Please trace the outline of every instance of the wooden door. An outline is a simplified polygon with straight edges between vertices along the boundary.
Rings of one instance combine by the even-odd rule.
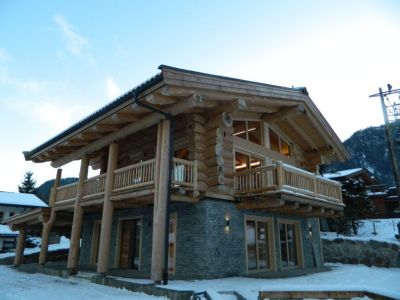
[[[137,269],[139,268],[140,248],[141,224],[141,219],[131,219],[129,220],[123,220],[121,226],[120,252],[119,259],[119,268],[132,268]]]

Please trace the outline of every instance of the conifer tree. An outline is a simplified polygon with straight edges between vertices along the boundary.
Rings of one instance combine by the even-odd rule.
[[[375,212],[375,208],[373,203],[369,197],[368,197],[366,188],[363,182],[360,180],[352,178],[345,178],[342,182],[342,195],[344,204],[346,205],[343,212],[343,217],[331,220],[330,225],[335,229],[337,233],[348,234],[352,231],[355,235],[358,233],[358,229],[361,224],[361,220],[369,216]]]
[[[34,193],[36,182],[33,178],[33,172],[29,171],[27,171],[24,175],[24,179],[22,180],[20,185],[18,185],[18,189],[20,193]]]

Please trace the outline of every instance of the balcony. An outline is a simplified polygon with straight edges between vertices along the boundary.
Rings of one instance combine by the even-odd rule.
[[[298,168],[279,162],[273,164],[249,170],[236,172],[234,176],[235,196],[242,199],[249,198],[254,198],[261,200],[273,201],[267,199],[282,199],[289,200],[293,207],[297,208],[301,205],[311,205],[310,211],[314,207],[320,207],[326,210],[330,209],[341,210],[343,205],[340,183],[316,175]],[[285,205],[285,201],[278,201],[274,208]]]
[[[111,200],[124,200],[151,194],[153,193],[155,178],[155,159],[151,159],[121,168],[114,171],[114,183],[111,195]],[[189,190],[195,191],[197,188],[197,166],[195,161],[189,161],[177,158],[173,158],[172,189]],[[106,186],[106,174],[101,174],[85,180],[81,205],[86,206],[97,205],[103,202]],[[55,205],[55,210],[66,210],[74,207],[77,193],[77,188],[78,182],[62,186],[57,188],[57,195]]]

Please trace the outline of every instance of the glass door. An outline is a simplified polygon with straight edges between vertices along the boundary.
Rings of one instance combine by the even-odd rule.
[[[119,257],[119,268],[129,268],[138,269],[139,267],[140,254],[141,234],[141,219],[131,219],[129,220],[123,220],[121,226],[120,254]]]
[[[271,230],[269,225],[269,221],[265,220],[256,220],[246,219],[246,238],[247,260],[247,267],[249,271],[256,270],[266,270],[271,269],[271,247],[269,239],[270,234],[269,230]]]

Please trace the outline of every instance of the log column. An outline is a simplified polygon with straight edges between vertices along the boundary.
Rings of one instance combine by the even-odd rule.
[[[77,265],[79,257],[80,243],[81,233],[82,229],[83,215],[83,210],[81,206],[81,200],[83,196],[84,192],[84,185],[87,178],[88,172],[89,160],[86,156],[81,159],[79,178],[77,188],[77,192],[74,210],[73,220],[71,232],[70,247],[69,251],[67,267],[69,275],[73,275],[77,273]]]
[[[15,256],[14,262],[14,266],[18,266],[22,263],[23,259],[25,246],[26,238],[26,229],[25,225],[22,225],[18,228],[19,232]]]
[[[109,147],[109,154],[107,168],[107,174],[103,207],[102,215],[101,228],[99,248],[98,261],[97,272],[103,274],[107,273],[108,269],[109,253],[111,236],[113,213],[113,204],[110,198],[113,189],[114,181],[114,171],[117,167],[118,161],[118,144],[112,143]]]
[[[170,138],[170,133],[171,121],[167,120],[162,120],[158,126],[156,162],[156,175],[158,172],[158,176],[155,179],[155,184],[153,222],[152,250],[151,273],[151,280],[159,283],[162,279],[162,272],[164,264],[164,259],[169,259],[164,254],[166,227],[167,210],[168,188],[168,179],[170,164],[169,158]]]
[[[41,245],[39,259],[39,264],[45,264],[47,260],[48,247],[49,237],[51,230],[56,218],[56,212],[54,209],[55,204],[57,196],[57,187],[59,187],[60,186],[62,170],[58,168],[55,181],[52,189],[51,190],[49,202],[50,210],[50,216],[48,221],[44,223],[43,224],[41,241]]]

